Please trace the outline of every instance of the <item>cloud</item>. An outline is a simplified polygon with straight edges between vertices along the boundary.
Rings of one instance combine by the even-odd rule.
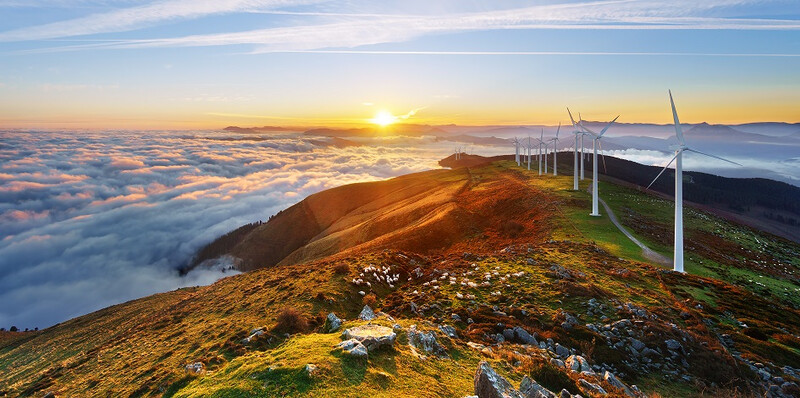
[[[163,22],[184,19],[192,19],[211,15],[262,10],[310,3],[312,1],[272,0],[167,0],[134,7],[124,8],[74,19],[12,30],[0,33],[0,41],[15,41],[38,40],[105,33],[129,31]]]
[[[489,10],[471,11],[456,7],[454,11],[433,15],[415,14],[325,12],[290,13],[294,15],[310,17],[310,23],[265,28],[242,31],[130,40],[118,39],[84,45],[66,46],[35,51],[85,50],[90,49],[252,45],[254,53],[314,51],[324,49],[350,49],[375,44],[404,42],[426,36],[492,30],[569,29],[612,30],[687,29],[744,30],[800,30],[800,21],[793,19],[763,18],[748,18],[741,15],[758,14],[749,8],[761,2],[753,1],[719,0],[701,2],[684,0],[667,2],[655,1],[610,0],[606,1],[575,2]],[[170,6],[154,4],[130,10],[88,17],[99,21],[90,27],[74,28],[75,24],[86,24],[83,20],[67,21],[68,29],[61,25],[27,28],[17,31],[0,33],[0,40],[28,40],[45,36],[72,35],[84,30],[97,33],[120,26],[134,26],[143,20],[158,21],[177,17],[191,17],[236,11],[245,12],[271,12],[265,9],[284,8],[292,4],[244,4],[240,1],[218,6],[208,6],[194,13],[184,10],[185,4],[174,0]],[[390,51],[370,51],[370,53],[401,54],[522,55],[536,55],[541,53],[512,51],[508,52]],[[182,10],[165,12],[163,17],[153,10],[163,8]],[[638,55],[661,54],[657,53],[634,53]],[[740,54],[740,56],[755,56],[758,54]],[[588,52],[584,54],[613,54]],[[790,54],[770,54],[776,56]]]
[[[264,140],[239,140],[253,135],[239,135],[226,132],[54,132],[48,133],[4,132],[4,162],[0,164],[0,277],[0,326],[44,327],[106,306],[179,287],[210,283],[232,273],[216,268],[204,269],[181,278],[175,270],[189,261],[199,248],[217,237],[245,223],[263,220],[313,193],[344,184],[375,180],[438,167],[436,161],[450,152],[449,145],[435,142],[432,138],[386,139],[364,139],[365,146],[340,149],[317,143],[321,140],[296,134],[257,135]]]

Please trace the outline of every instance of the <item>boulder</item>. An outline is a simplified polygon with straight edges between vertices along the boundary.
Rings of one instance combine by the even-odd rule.
[[[341,327],[343,321],[339,318],[332,312],[327,315],[327,331],[329,332],[333,332],[337,330]]]
[[[584,379],[579,379],[579,383],[582,388],[593,395],[596,394],[603,395],[607,395],[607,393],[602,387],[597,384],[589,382]]]
[[[475,394],[480,398],[523,398],[523,395],[513,388],[509,382],[501,376],[496,373],[486,361],[481,361],[475,374],[474,381]]]
[[[205,365],[201,362],[196,362],[185,365],[185,368],[188,373],[198,374],[204,372],[205,370]]]
[[[263,328],[257,328],[257,329],[252,330],[250,335],[242,340],[242,344],[248,344],[255,338],[264,334],[264,332]]]
[[[603,379],[610,385],[616,388],[621,390],[630,397],[636,397],[632,390],[619,380],[616,377],[613,373],[606,371],[603,375]]]
[[[453,326],[447,325],[440,325],[438,329],[447,336],[451,338],[457,338],[458,336],[456,330]]]
[[[637,339],[633,338],[630,339],[631,345],[636,351],[640,351],[646,347],[646,346],[644,343]]]
[[[350,339],[339,343],[336,347],[342,349],[345,353],[358,358],[367,358],[368,354],[367,348],[359,341],[355,339]]]
[[[565,358],[569,356],[570,354],[570,350],[563,346],[556,342],[554,350],[556,354],[557,355],[561,358]]]
[[[565,361],[565,367],[575,372],[582,373],[590,374],[594,374],[593,370],[586,359],[581,356],[577,355],[570,355]]]
[[[306,374],[311,375],[316,372],[318,368],[316,365],[312,364],[308,364],[304,367],[304,372],[305,370]]]
[[[447,356],[445,349],[437,342],[434,331],[422,332],[417,330],[416,325],[412,325],[408,331],[408,344],[417,349],[440,356]]]
[[[384,346],[392,346],[396,339],[396,333],[390,328],[382,326],[368,324],[347,329],[341,334],[344,340],[355,339],[365,346],[370,352]]]
[[[677,341],[673,339],[669,339],[664,341],[668,349],[676,351],[678,351],[682,349],[682,345]]]
[[[376,318],[376,316],[372,309],[367,305],[365,305],[362,310],[358,317],[358,319],[368,321],[370,321]]]
[[[513,330],[517,341],[523,344],[538,345],[536,339],[527,331],[519,326],[515,326]]]
[[[525,398],[557,398],[556,394],[538,384],[532,379],[527,376],[525,376],[521,382],[519,390]]]
[[[565,367],[564,361],[555,358],[551,358],[549,362],[550,364],[555,366],[561,368]]]
[[[515,335],[513,330],[511,329],[504,329],[502,333],[505,340],[506,341],[512,342],[515,341]]]

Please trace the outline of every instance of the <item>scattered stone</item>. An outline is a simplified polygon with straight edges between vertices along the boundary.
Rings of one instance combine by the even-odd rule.
[[[644,343],[637,339],[633,338],[631,338],[630,341],[631,342],[631,346],[637,351],[639,351],[643,350],[646,346]]]
[[[545,388],[537,383],[532,379],[527,376],[524,376],[521,382],[519,390],[525,398],[557,398],[556,394]]]
[[[242,340],[242,344],[248,344],[255,338],[264,334],[264,332],[263,328],[257,328],[252,330],[250,335]]]
[[[347,329],[341,334],[344,340],[355,339],[365,346],[370,352],[384,346],[392,346],[396,339],[396,333],[390,328],[382,326],[368,324]]]
[[[44,394],[43,398],[56,398],[55,392],[49,391]]]
[[[528,332],[520,326],[515,326],[513,329],[515,336],[515,340],[523,344],[538,345],[536,339]]]
[[[549,362],[550,362],[550,364],[555,366],[561,368],[565,367],[564,361],[561,360],[556,358],[551,358]]]
[[[565,358],[569,356],[571,352],[567,348],[563,346],[556,342],[554,351],[559,358]]]
[[[584,379],[580,379],[579,382],[580,386],[589,392],[593,394],[607,395],[607,393],[602,387],[597,384],[589,382],[588,381]]]
[[[358,317],[358,319],[368,321],[370,321],[376,318],[376,316],[372,309],[367,305],[365,305],[362,310]]]
[[[412,325],[408,331],[408,344],[413,347],[428,353],[432,353],[438,356],[447,356],[446,350],[437,342],[434,331],[424,332],[418,331],[416,325]]]
[[[451,318],[453,321],[460,322],[461,320],[461,319],[459,315],[455,313],[453,313],[451,314]]]
[[[614,376],[614,374],[606,370],[602,378],[612,386],[621,390],[630,397],[636,397],[636,396],[631,389],[627,387],[627,386]]]
[[[505,379],[497,374],[486,361],[481,361],[475,374],[474,381],[475,394],[480,398],[523,398],[523,395],[513,388],[511,384]]]
[[[665,341],[665,345],[666,344],[668,349],[672,350],[677,351],[682,349],[682,345],[677,341],[673,339],[669,339]]]
[[[201,373],[205,371],[205,365],[201,362],[194,362],[196,363],[187,364],[185,367],[186,371],[189,373],[197,374]]]
[[[362,358],[366,358],[368,355],[368,351],[366,347],[359,341],[355,339],[349,339],[338,344],[336,347],[340,348],[346,353],[355,357]]]
[[[305,374],[311,375],[317,371],[318,367],[314,364],[307,364],[304,369],[304,371],[307,373]]]
[[[593,375],[595,374],[588,362],[587,363],[586,359],[579,355],[570,355],[565,361],[565,367],[575,372],[588,374]]]
[[[558,397],[561,398],[572,398],[572,396],[567,389],[562,389]]]
[[[456,329],[452,326],[448,325],[439,325],[439,330],[447,336],[451,338],[456,338],[458,337]]]
[[[342,320],[336,316],[333,312],[332,312],[327,315],[327,318],[328,332],[333,332],[337,330],[341,327],[342,323]]]

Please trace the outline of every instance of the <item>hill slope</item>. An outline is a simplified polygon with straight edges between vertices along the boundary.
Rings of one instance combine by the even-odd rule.
[[[800,364],[800,305],[797,301],[800,245],[687,208],[687,274],[676,274],[647,263],[638,249],[605,218],[588,217],[589,196],[584,190],[571,192],[571,177],[538,176],[505,160],[456,170],[444,170],[407,176],[403,185],[394,180],[355,186],[318,196],[302,206],[243,232],[256,244],[254,233],[283,216],[293,228],[269,233],[274,248],[282,238],[312,249],[286,249],[269,267],[226,278],[210,286],[178,290],[111,307],[40,331],[0,335],[0,396],[40,396],[51,390],[58,396],[382,396],[461,397],[474,393],[473,376],[480,361],[486,361],[516,386],[525,375],[550,390],[598,397],[597,385],[613,396],[639,395],[633,385],[650,396],[763,396],[774,384],[775,396],[800,394],[797,386]],[[670,202],[603,181],[600,194],[643,242],[668,255]],[[368,323],[357,318],[364,304],[387,313],[370,322],[392,328],[398,335],[392,346],[370,351],[365,361],[336,348],[340,333],[328,333],[325,316],[332,311],[346,320],[339,331]],[[616,375],[625,385],[603,376],[606,370]],[[433,337],[426,344],[420,343],[419,331]],[[458,231],[447,231],[445,240],[435,236],[453,225]],[[352,200],[330,202],[337,194]],[[424,242],[418,252],[411,242]],[[383,275],[397,275],[391,283]],[[406,248],[392,248],[393,241]]]

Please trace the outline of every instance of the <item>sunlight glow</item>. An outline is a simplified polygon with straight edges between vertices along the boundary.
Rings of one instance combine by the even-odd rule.
[[[386,126],[395,122],[399,117],[392,115],[389,111],[381,110],[369,122],[382,126]]]

